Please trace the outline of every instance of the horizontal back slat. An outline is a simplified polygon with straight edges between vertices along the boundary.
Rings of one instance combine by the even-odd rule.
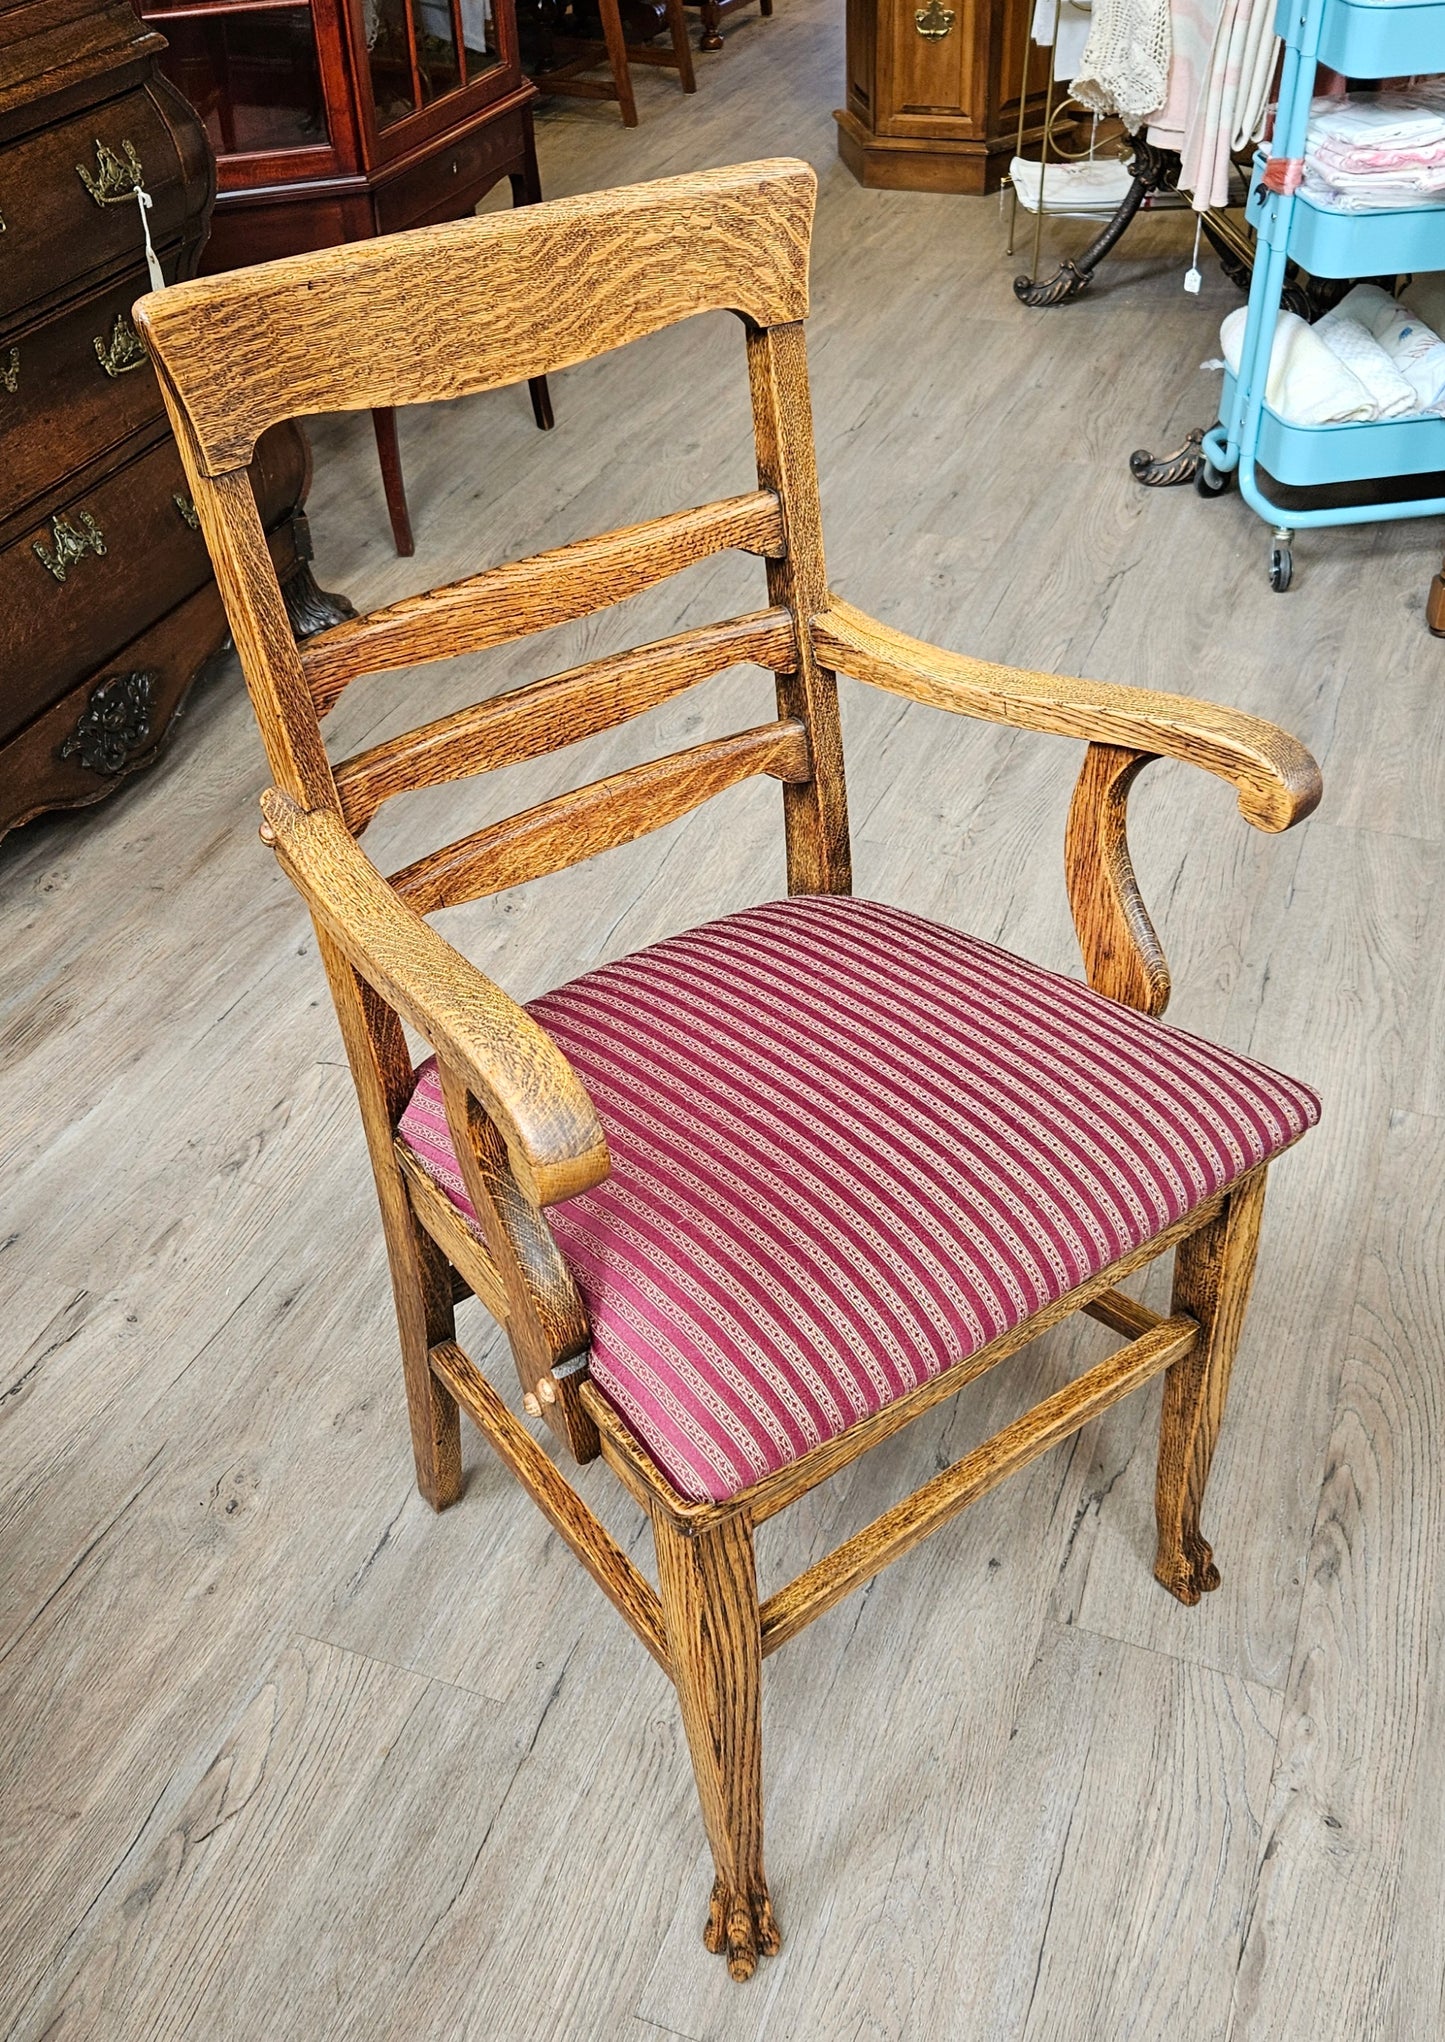
[[[676,513],[487,570],[446,587],[400,601],[317,635],[301,648],[302,665],[319,715],[325,715],[351,681],[359,676],[457,656],[504,644],[576,619],[638,593],[712,554],[734,548],[773,557],[781,556],[785,546],[783,512],[776,494],[758,491]]]
[[[387,407],[455,397],[551,373],[706,310],[733,310],[762,327],[801,320],[807,313],[807,259],[817,179],[806,163],[781,158],[566,199],[331,249],[179,284],[141,299],[135,315],[158,371],[184,401],[203,471],[214,476],[248,464],[261,431],[280,420],[309,412]]]
[[[391,886],[421,914],[480,898],[573,864],[662,827],[745,778],[765,773],[784,781],[806,781],[812,770],[807,734],[800,721],[785,720],[705,743],[582,787],[484,829],[428,855],[389,877]]]
[[[772,610],[705,627],[595,661],[476,704],[384,742],[336,767],[335,778],[347,827],[359,835],[385,801],[398,794],[518,764],[619,725],[736,664],[752,663],[783,672],[797,657],[793,620],[787,610]]]

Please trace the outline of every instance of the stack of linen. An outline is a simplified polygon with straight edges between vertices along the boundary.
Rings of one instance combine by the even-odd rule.
[[[1316,98],[1311,109],[1304,172],[1304,194],[1316,205],[1348,213],[1445,205],[1445,78],[1431,77],[1372,93],[1351,93],[1347,98]]]
[[[1288,311],[1279,313],[1266,385],[1266,403],[1287,424],[1309,426],[1445,415],[1445,341],[1408,306],[1399,303],[1377,285],[1359,285],[1333,310],[1312,326]],[[1231,373],[1239,373],[1247,310],[1243,306],[1224,319],[1220,342]],[[1436,279],[1421,279],[1422,286],[1432,287]]]

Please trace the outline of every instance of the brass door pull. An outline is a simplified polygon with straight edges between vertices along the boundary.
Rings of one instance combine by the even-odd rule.
[[[93,201],[100,206],[121,203],[131,198],[137,189],[144,185],[143,167],[133,144],[128,140],[122,140],[120,158],[98,137],[93,144],[96,153],[97,169],[94,173],[81,163],[75,166],[77,174]]]
[[[90,552],[102,557],[107,550],[103,532],[90,512],[80,511],[72,518],[58,513],[52,520],[53,548],[48,548],[40,541],[32,542],[32,551],[57,582],[65,583],[68,568]]]
[[[116,315],[108,345],[102,336],[94,337],[93,345],[97,360],[107,376],[114,379],[144,366],[148,358],[144,344],[122,311]]]

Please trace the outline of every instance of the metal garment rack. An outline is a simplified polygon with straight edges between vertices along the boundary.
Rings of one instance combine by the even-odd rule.
[[[1289,424],[1268,406],[1265,395],[1278,314],[1289,303],[1288,280],[1292,265],[1321,280],[1401,276],[1445,268],[1445,207],[1347,214],[1314,205],[1301,189],[1310,107],[1318,63],[1346,77],[1389,78],[1445,71],[1445,4],[1440,0],[1281,0],[1275,24],[1286,48],[1274,142],[1255,157],[1248,207],[1260,255],[1255,265],[1239,371],[1225,376],[1220,423],[1202,437],[1203,460],[1196,479],[1201,495],[1219,495],[1236,475],[1245,503],[1272,526],[1269,577],[1277,592],[1288,589],[1293,574],[1292,545],[1295,529],[1445,515],[1445,496],[1289,510],[1270,499],[1259,476],[1290,489],[1366,483],[1445,472],[1445,418],[1432,416],[1308,427]]]

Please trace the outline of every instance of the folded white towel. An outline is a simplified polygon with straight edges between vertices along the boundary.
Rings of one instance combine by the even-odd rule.
[[[1029,212],[1038,212],[1041,203],[1046,214],[1113,214],[1132,187],[1132,176],[1121,160],[1112,157],[1074,162],[1051,162],[1046,165],[1016,156],[1010,165],[1010,178],[1022,206]]]
[[[1397,303],[1389,293],[1376,285],[1357,285],[1326,320],[1357,320],[1368,328],[1416,396],[1416,410],[1434,409],[1445,399],[1445,343],[1435,329],[1418,316],[1415,310]]]
[[[1419,395],[1383,346],[1366,325],[1336,309],[1316,322],[1313,331],[1365,386],[1376,403],[1379,418],[1403,417],[1422,408]]]
[[[1266,386],[1266,400],[1273,411],[1287,423],[1306,426],[1369,420],[1378,415],[1375,402],[1362,382],[1297,315],[1281,311],[1275,331]],[[1238,375],[1248,309],[1242,306],[1227,316],[1221,327],[1221,345],[1228,367]]]

